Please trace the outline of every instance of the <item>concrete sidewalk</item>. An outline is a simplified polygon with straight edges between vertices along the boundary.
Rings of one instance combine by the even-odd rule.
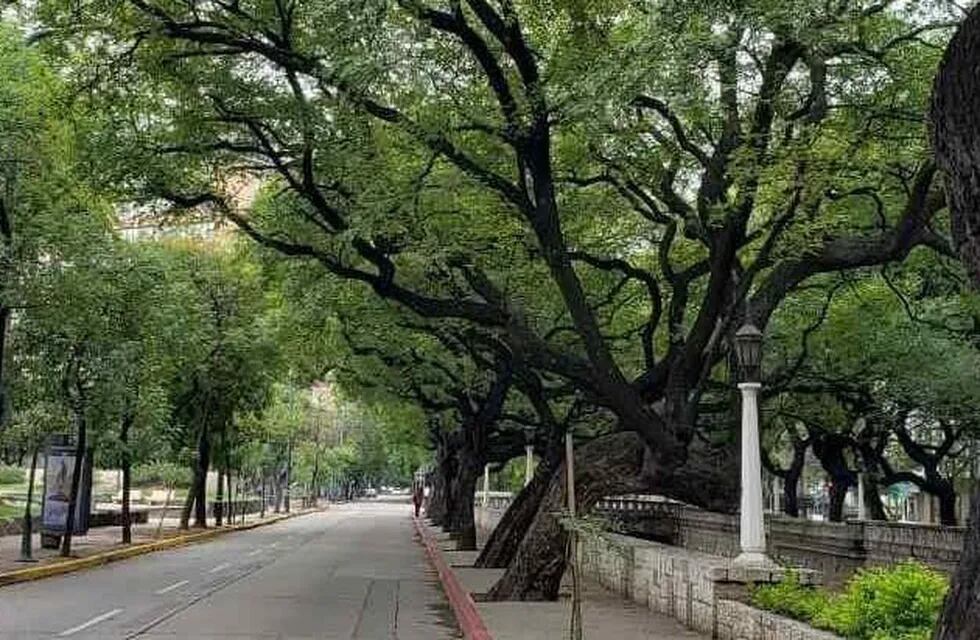
[[[479,553],[455,551],[455,544],[446,534],[428,525],[428,531],[437,541],[446,561],[464,587],[473,596],[484,623],[495,640],[554,640],[567,637],[570,611],[570,599],[564,596],[555,602],[481,602],[482,597],[503,573],[503,569],[478,569],[471,566]],[[673,619],[663,616],[625,600],[593,582],[585,581],[583,585],[583,637],[590,640],[707,640],[707,636],[688,630]]]

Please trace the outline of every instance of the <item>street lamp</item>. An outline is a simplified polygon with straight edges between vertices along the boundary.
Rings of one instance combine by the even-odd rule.
[[[741,438],[740,554],[735,560],[736,565],[754,567],[765,567],[773,564],[766,554],[766,543],[762,485],[758,409],[758,395],[761,388],[761,369],[763,333],[750,323],[742,326],[735,334],[734,343],[740,378],[738,385],[742,399]]]
[[[533,470],[533,451],[534,447],[533,443],[534,435],[534,427],[530,425],[524,426],[524,430],[526,458],[525,473],[524,486],[527,486],[531,481]]]

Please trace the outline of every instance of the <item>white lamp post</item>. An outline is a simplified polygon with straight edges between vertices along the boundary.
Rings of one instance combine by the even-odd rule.
[[[488,505],[489,497],[490,475],[490,465],[486,464],[484,468],[483,489],[482,502],[482,506],[485,507]]]
[[[761,466],[758,407],[758,395],[761,388],[762,332],[752,324],[746,324],[735,333],[735,349],[741,376],[738,386],[742,397],[741,438],[741,489],[740,512],[740,553],[734,562],[741,566],[770,566],[774,564],[766,554],[766,545]]]
[[[527,426],[524,430],[525,442],[526,458],[525,473],[524,486],[527,486],[531,481],[533,473],[533,438],[534,432],[533,427]]]

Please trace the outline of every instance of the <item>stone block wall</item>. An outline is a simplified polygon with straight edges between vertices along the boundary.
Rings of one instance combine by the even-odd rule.
[[[715,632],[712,637],[721,640],[840,640],[839,636],[810,627],[802,623],[765,611],[760,610],[740,602],[726,599],[719,599],[717,606],[717,623]]]
[[[858,523],[863,529],[862,541],[868,564],[874,565],[889,564],[901,559],[914,558],[944,572],[951,573],[955,570],[961,555],[965,531],[964,527],[946,527],[934,525],[922,525],[881,522]]]
[[[861,567],[891,564],[913,558],[947,574],[954,570],[960,556],[965,528],[889,522],[853,521],[834,523],[791,518],[779,515],[768,515],[766,521],[769,552],[771,556],[789,565],[821,571],[827,584],[840,584]],[[656,531],[674,531],[671,537],[660,536],[656,539],[691,550],[733,558],[738,552],[738,516],[704,511],[692,507],[672,505],[650,512],[647,517],[673,521],[672,526],[658,525]],[[642,532],[653,531],[652,527],[639,525]]]
[[[952,572],[959,561],[965,528],[889,522],[853,521],[834,523],[791,518],[779,515],[768,515],[766,522],[770,555],[784,564],[820,571],[826,584],[835,585],[842,583],[862,567],[892,564],[914,558],[943,572]],[[619,531],[631,533],[690,550],[725,557],[734,557],[738,552],[738,518],[734,515],[710,512],[671,502],[610,498],[598,504],[597,512],[611,521]],[[488,535],[505,511],[506,501],[498,500],[487,507],[477,509],[477,526],[484,536]]]
[[[607,588],[657,612],[675,618],[691,629],[721,640],[840,640],[837,636],[725,597],[732,586],[775,581],[782,577],[782,571],[749,571],[732,567],[729,559],[722,557],[615,534],[606,533],[584,537],[580,544],[581,569],[583,575],[595,580]],[[813,573],[804,573],[801,579],[813,581],[817,576]]]

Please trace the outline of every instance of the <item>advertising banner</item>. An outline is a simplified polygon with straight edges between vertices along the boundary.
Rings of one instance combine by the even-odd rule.
[[[75,448],[70,446],[50,446],[46,453],[42,515],[42,530],[49,533],[64,533],[66,529],[72,479],[76,463]],[[87,533],[91,501],[91,483],[92,473],[91,464],[86,464],[84,459],[76,506],[73,530],[74,535],[83,535]]]

